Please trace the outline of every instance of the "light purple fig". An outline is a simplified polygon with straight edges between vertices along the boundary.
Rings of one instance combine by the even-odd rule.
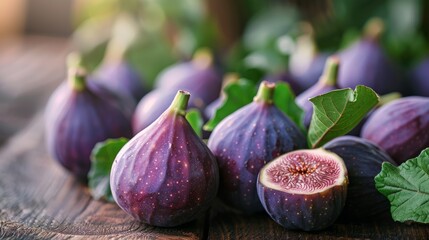
[[[374,112],[365,123],[360,136],[369,140],[380,146],[384,150],[399,164],[400,164],[411,158],[418,156],[421,151],[429,146],[429,98],[425,97],[410,96],[395,100],[381,107]]]
[[[241,211],[245,214],[252,214],[263,210],[262,206],[258,198],[256,190],[256,180],[260,169],[267,163],[276,157],[284,153],[297,149],[306,147],[306,139],[295,124],[279,109],[273,103],[273,95],[276,84],[263,81],[260,86],[257,94],[253,102],[239,109],[227,117],[218,124],[212,133],[208,141],[208,145],[216,157],[219,165],[220,173],[220,189],[219,196],[225,203]]]
[[[132,137],[131,122],[131,118],[133,106],[130,102],[126,102],[120,97],[92,81],[87,79],[86,73],[80,69],[71,68],[69,71],[68,81],[60,85],[51,96],[48,103],[46,111],[46,136],[48,149],[51,155],[62,165],[78,178],[85,181],[90,167],[90,154],[95,144],[109,138],[128,137]]]
[[[338,89],[337,82],[338,72],[340,63],[338,58],[336,56],[332,56],[327,60],[324,72],[317,83],[299,95],[298,95],[296,99],[296,103],[303,109],[305,114],[304,119],[304,126],[309,127],[312,118],[313,110],[313,104],[309,100],[309,99],[336,89]]]
[[[218,167],[215,158],[203,141],[199,138],[185,118],[186,109],[190,94],[184,91],[179,91],[168,109],[154,122],[131,139],[120,151],[114,161],[110,177],[111,188],[114,199],[121,208],[137,220],[151,225],[165,227],[177,226],[194,220],[208,209],[217,194],[219,181]]]
[[[257,185],[258,195],[263,206],[272,219],[279,224],[288,229],[297,229],[307,231],[315,231],[324,229],[332,225],[339,216],[346,202],[348,180],[346,167],[342,159],[337,154],[321,149],[303,150],[298,150],[284,154],[270,162],[262,168],[257,179]]]

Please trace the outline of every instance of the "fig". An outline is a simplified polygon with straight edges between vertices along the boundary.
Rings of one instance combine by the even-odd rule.
[[[110,177],[111,188],[113,197],[117,204],[126,212],[137,220],[154,226],[167,227],[177,226],[193,220],[208,209],[217,194],[219,182],[219,172],[215,157],[193,130],[185,117],[187,105],[189,98],[189,93],[184,91],[178,91],[170,106],[158,119],[131,139],[120,151],[114,160]]]
[[[311,98],[328,92],[332,90],[338,89],[337,83],[337,79],[339,66],[339,59],[334,56],[327,60],[324,72],[317,83],[299,95],[298,95],[296,99],[296,103],[303,109],[305,114],[304,119],[304,124],[307,128],[310,124],[313,112],[313,104],[308,100]]]
[[[222,82],[222,77],[218,70],[214,67],[212,56],[210,52],[206,50],[199,50],[191,61],[181,63],[168,67],[160,73],[156,80],[156,87],[158,88],[175,91],[179,90],[185,90],[191,93],[190,107],[196,107],[203,111],[205,107],[216,99],[217,99],[221,90]]]
[[[68,76],[68,81],[60,85],[53,93],[48,102],[46,110],[46,123],[45,127],[46,131],[47,146],[50,153],[59,163],[67,169],[79,179],[85,181],[90,168],[90,155],[93,148],[97,142],[103,141],[109,138],[128,137],[132,137],[131,121],[132,109],[131,105],[118,96],[103,87],[96,84],[96,81],[87,80],[87,76],[83,69],[70,68]]]
[[[392,101],[376,110],[365,123],[360,136],[373,142],[387,152],[393,159],[396,163],[400,164],[411,158],[416,157],[424,149],[429,146],[429,98],[425,97],[412,96],[402,98]]]
[[[429,58],[427,58],[421,62],[411,70],[410,82],[411,88],[413,95],[415,95],[429,97]]]
[[[388,162],[397,165],[382,149],[367,140],[353,136],[341,136],[325,144],[323,148],[336,154],[342,158],[345,163],[347,169],[349,182],[347,193],[347,199],[342,214],[341,218],[347,221],[359,221],[373,219],[379,219],[390,214],[390,203],[375,187],[374,177],[381,172],[382,162]]]
[[[315,231],[324,229],[332,225],[339,216],[346,202],[348,180],[346,167],[343,161],[338,155],[320,148],[309,150],[297,150],[284,154],[265,165],[260,172],[257,181],[257,187],[258,195],[262,204],[269,215],[274,221],[288,229],[297,229],[307,231]]]
[[[383,23],[380,19],[373,19],[368,22],[366,27],[364,36],[358,41],[340,53],[339,54],[341,64],[341,68],[339,71],[338,82],[339,88],[350,88],[354,89],[357,85],[364,85],[370,87],[379,94],[385,94],[400,90],[400,80],[397,76],[401,76],[398,71],[388,58],[380,45],[378,41],[380,35],[384,28]]]
[[[263,210],[262,206],[258,198],[256,190],[256,181],[259,171],[267,162],[284,153],[297,149],[306,147],[306,139],[295,124],[280,110],[273,103],[273,94],[276,84],[263,81],[260,86],[257,94],[253,102],[241,108],[230,115],[220,122],[215,128],[208,141],[208,146],[216,157],[219,166],[220,174],[220,189],[219,196],[226,204],[239,210],[246,214],[252,214]]]

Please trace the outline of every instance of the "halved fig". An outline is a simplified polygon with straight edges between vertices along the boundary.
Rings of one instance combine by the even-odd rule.
[[[296,229],[308,231],[317,231],[328,227],[333,224],[340,214],[345,204],[348,184],[347,170],[343,160],[337,154],[320,149],[313,149],[311,150],[299,150],[287,153],[270,162],[262,168],[258,176],[257,185],[258,195],[263,206],[272,219],[287,229]]]

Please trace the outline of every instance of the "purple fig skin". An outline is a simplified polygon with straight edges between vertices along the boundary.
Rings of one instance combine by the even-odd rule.
[[[144,84],[143,80],[140,76],[130,65],[123,61],[116,62],[108,62],[104,64],[97,70],[96,75],[96,79],[104,86],[112,91],[117,92],[117,94],[131,96],[137,102],[148,92],[146,87],[142,84]]]
[[[241,211],[245,214],[252,214],[263,210],[262,206],[258,198],[256,190],[256,181],[259,171],[267,162],[284,153],[297,149],[306,147],[306,139],[294,123],[275,106],[271,103],[267,103],[262,101],[255,101],[237,110],[218,124],[212,133],[208,141],[208,146],[216,157],[219,166],[220,174],[220,190],[219,197],[227,204]]]
[[[341,63],[341,68],[339,71],[338,84],[340,88],[350,88],[354,89],[357,85],[364,85],[371,88],[379,94],[386,94],[392,92],[401,90],[400,85],[399,72],[389,60],[376,40],[366,39],[362,39],[343,51],[339,55]]]
[[[326,61],[328,58],[330,54],[326,53],[320,53],[316,55],[315,55],[310,65],[307,69],[308,70],[304,71],[296,69],[293,65],[290,65],[290,70],[292,78],[293,79],[295,79],[296,84],[301,91],[302,92],[316,84],[323,72]]]
[[[313,150],[299,150],[287,153],[275,159],[262,168],[257,179],[257,191],[261,202],[266,211],[273,220],[287,229],[295,230],[316,231],[324,229],[332,225],[338,218],[345,204],[347,195],[347,171],[343,161],[336,154],[319,149]],[[326,172],[327,174],[318,175],[317,170]],[[322,161],[327,160],[336,160],[330,164]],[[312,159],[310,163],[302,161],[302,159]]]
[[[286,71],[283,71],[275,74],[271,74],[264,77],[265,82],[266,81],[273,82],[283,82],[288,83],[291,88],[296,95],[301,93],[304,91],[303,90],[300,85],[299,85],[297,80],[294,79],[290,73]]]
[[[405,97],[391,102],[383,106],[375,111],[366,122],[363,127],[361,134],[362,137],[373,142],[384,150],[394,159],[396,163],[400,164],[411,158],[416,157],[424,149],[429,146],[429,98],[423,97]]]
[[[207,147],[192,129],[182,113],[186,106],[177,111],[170,107],[154,122],[130,140],[121,150],[116,157],[112,167],[110,179],[113,198],[122,209],[139,221],[155,226],[166,227],[177,226],[192,221],[207,210],[216,196],[218,190],[219,174],[215,158]]]
[[[86,181],[90,166],[90,155],[92,150],[96,143],[103,141],[109,138],[128,137],[132,137],[131,122],[131,116],[132,110],[127,102],[121,102],[122,99],[91,81],[87,81],[85,89],[81,91],[74,90],[69,84],[64,83],[58,87],[49,99],[45,114],[46,120],[46,135],[48,151],[58,162],[72,173],[80,180]]]
[[[427,58],[424,60],[411,70],[410,82],[413,96],[414,95],[428,97],[429,97],[429,58]]]
[[[339,59],[335,56],[331,56],[326,62],[325,69],[323,74],[317,83],[299,95],[298,95],[296,99],[296,103],[303,109],[305,114],[304,119],[304,126],[309,127],[312,118],[313,110],[313,104],[308,100],[311,98],[328,92],[334,90],[338,89],[337,83],[337,79],[339,66]]]
[[[365,221],[373,219],[380,219],[390,215],[390,203],[375,187],[374,177],[381,172],[382,162],[388,162],[396,166],[398,165],[382,150],[374,144],[364,139],[352,136],[341,136],[325,144],[323,148],[327,150],[335,153],[341,157],[345,163],[348,173],[349,183],[346,203],[341,218],[346,221]]]

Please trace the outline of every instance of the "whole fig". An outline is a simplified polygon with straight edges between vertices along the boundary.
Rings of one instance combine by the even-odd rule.
[[[400,75],[398,71],[388,58],[379,44],[378,39],[383,29],[383,22],[378,19],[372,19],[367,25],[365,35],[364,37],[340,53],[339,54],[341,65],[338,78],[338,84],[340,88],[350,88],[354,89],[357,85],[364,85],[370,87],[379,94],[385,94],[400,90]]]
[[[68,81],[60,85],[55,91],[49,99],[46,111],[46,135],[48,149],[51,155],[62,165],[78,178],[85,181],[90,167],[90,154],[95,144],[109,138],[128,137],[132,137],[131,122],[132,106],[127,102],[122,102],[123,99],[106,89],[98,85],[93,81],[87,80],[87,76],[83,70],[73,68],[69,70]]]
[[[122,209],[139,221],[155,226],[168,227],[176,226],[194,220],[208,208],[216,196],[218,188],[219,176],[218,168],[215,158],[211,152],[193,130],[185,117],[186,110],[189,97],[189,92],[179,91],[168,109],[154,122],[135,136],[120,150],[113,163],[110,178],[111,188],[114,199]]]
[[[429,146],[429,98],[423,97],[410,96],[393,101],[376,110],[364,124],[361,134],[362,137],[371,141],[378,145],[390,155],[394,159],[396,163],[400,164],[411,158],[416,157],[424,149]]]
[[[346,202],[348,180],[346,167],[342,159],[334,153],[319,148],[310,150],[297,150],[284,154],[265,165],[261,170],[257,179],[257,185],[258,195],[264,208],[273,220],[287,229],[298,229],[308,231],[317,231],[328,227],[333,224],[340,214]]]
[[[377,146],[367,140],[352,136],[341,136],[325,144],[323,148],[327,150],[335,153],[341,157],[345,163],[348,173],[349,183],[347,193],[347,199],[342,214],[342,218],[347,221],[365,221],[371,219],[378,219],[388,215],[390,212],[390,203],[375,187],[374,177],[381,172],[382,162],[389,162],[396,166],[396,163],[382,150]]]
[[[306,147],[306,139],[295,124],[280,110],[273,103],[273,95],[275,84],[263,81],[260,86],[257,94],[253,102],[241,108],[230,115],[220,122],[215,128],[208,141],[208,146],[215,155],[219,165],[220,175],[220,191],[219,196],[229,205],[242,211],[247,215],[264,210],[258,198],[256,190],[256,180],[260,169],[269,161],[282,154],[297,149]]]
[[[317,83],[296,97],[296,101],[299,106],[303,109],[305,114],[304,119],[304,124],[307,128],[310,124],[313,112],[313,104],[308,100],[311,98],[328,92],[332,90],[338,89],[337,83],[337,79],[339,66],[339,58],[335,57],[331,57],[327,60],[324,72]]]
[[[169,67],[162,71],[158,76],[156,80],[156,87],[163,89],[176,91],[180,89],[185,90],[191,93],[190,107],[196,107],[202,111],[208,104],[217,99],[221,90],[222,82],[222,77],[218,70],[214,67],[212,56],[207,50],[199,50],[191,61],[177,64]]]

